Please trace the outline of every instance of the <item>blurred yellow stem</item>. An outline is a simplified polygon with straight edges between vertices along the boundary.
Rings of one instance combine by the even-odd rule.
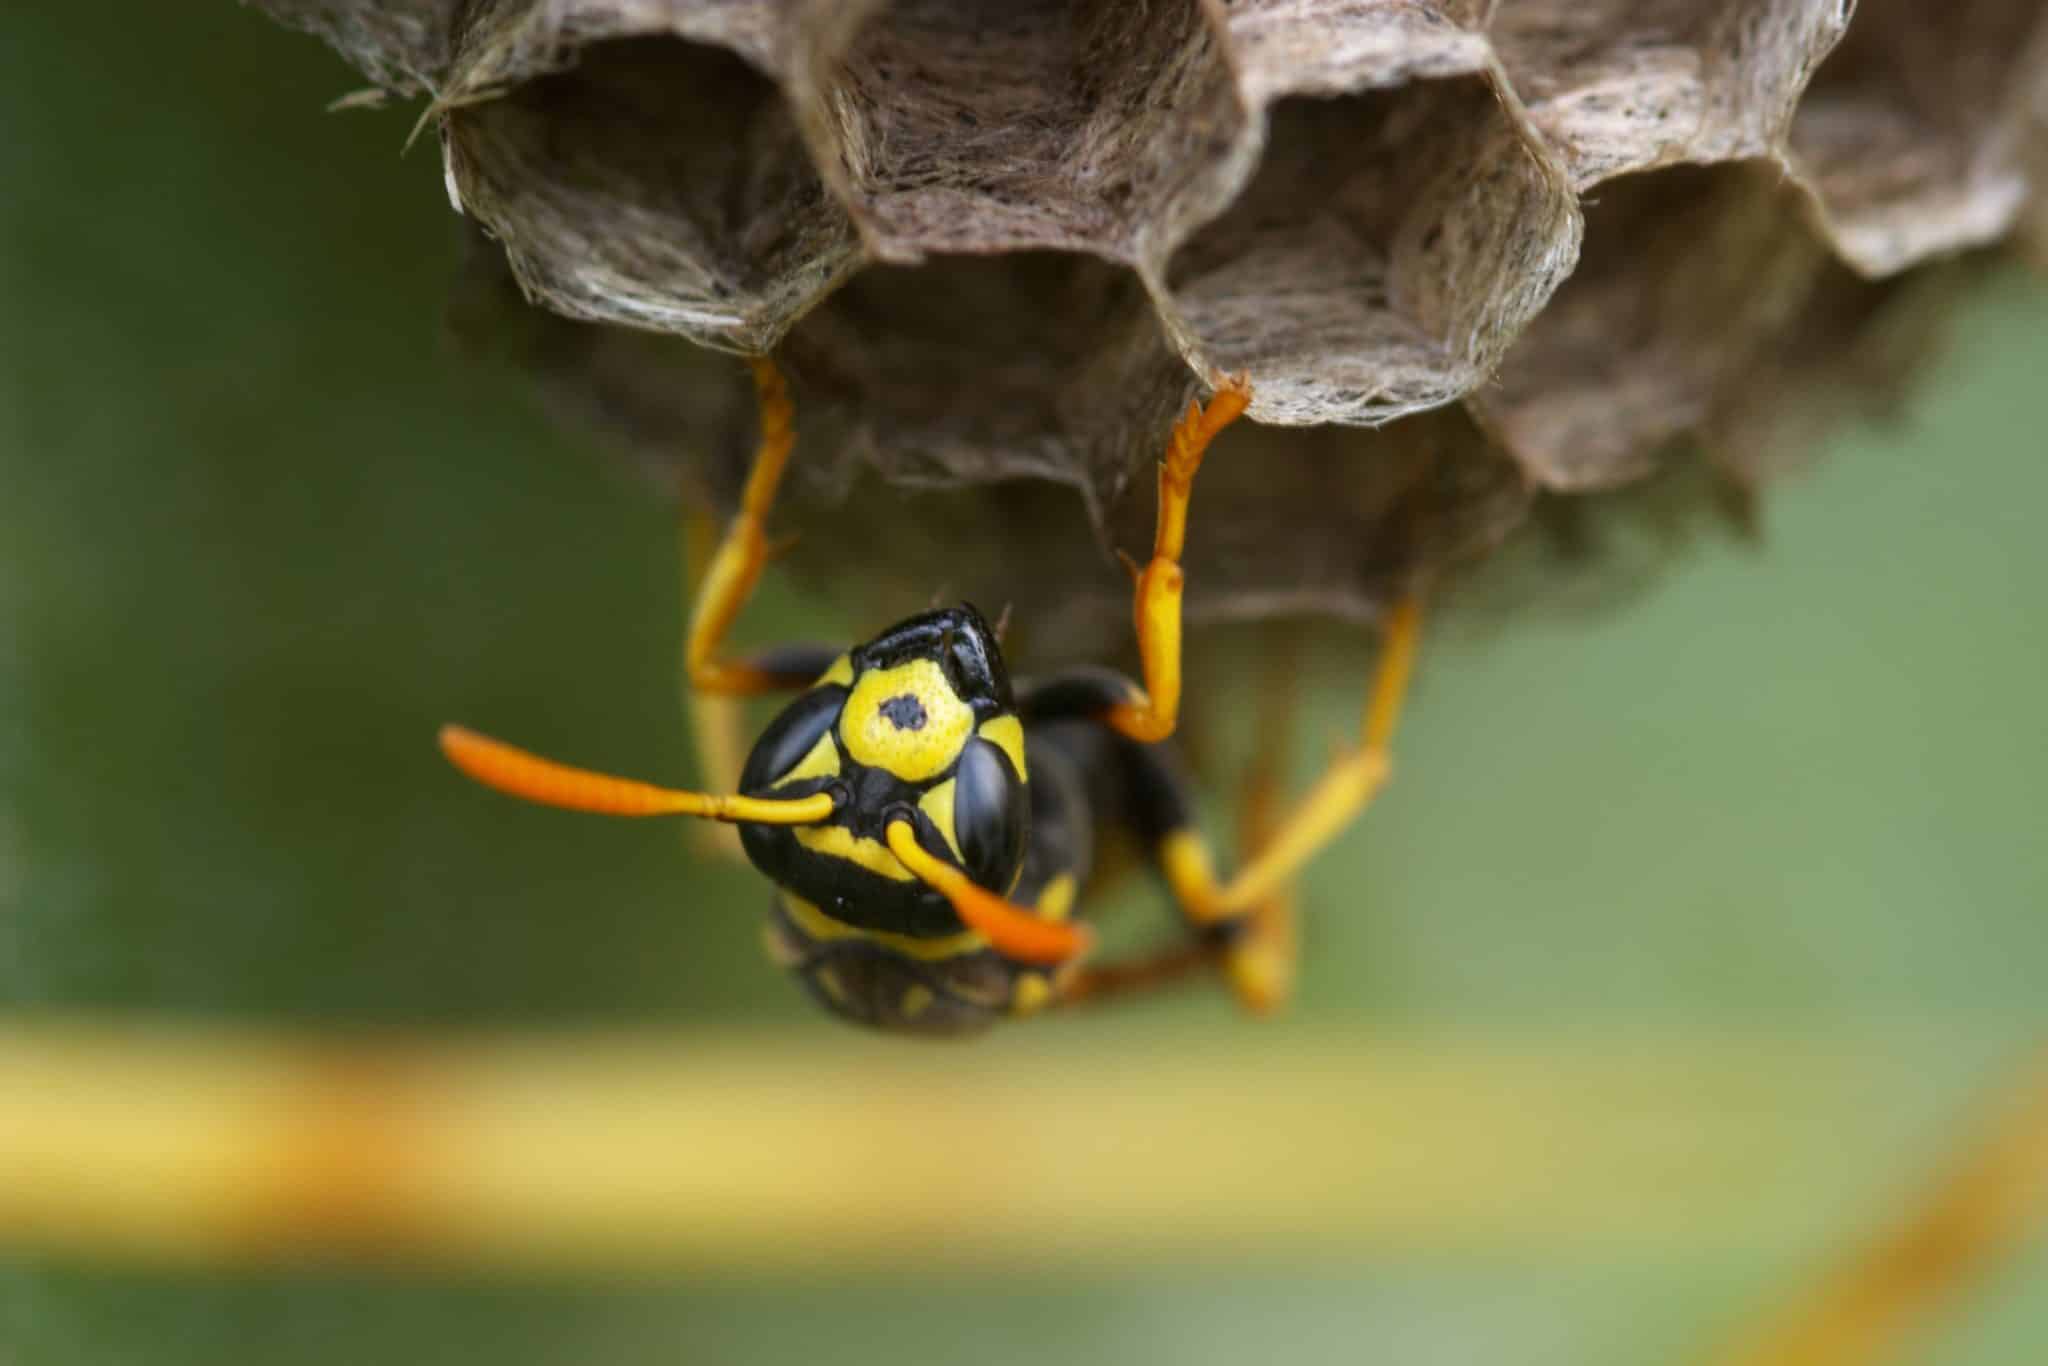
[[[2003,1112],[1994,1128],[1974,1139],[1884,1233],[1856,1249],[1840,1268],[1722,1359],[1728,1366],[1862,1366],[1890,1360],[1920,1322],[1958,1294],[2048,1219],[2048,1052],[2032,1060],[2012,1088],[1998,1098]]]
[[[919,1261],[1058,1267],[1348,1251],[1466,1250],[1548,1258],[1567,1248],[1672,1257],[1813,1239],[1816,1192],[1858,1181],[1841,1136],[1895,1137],[1921,1061],[1893,1042],[1734,1038],[1361,1044],[1355,1034],[1205,1033],[1203,1049],[1124,1033],[1107,1049],[1098,1026],[1012,1033],[966,1055],[817,1030],[787,1039],[576,1036],[455,1042],[295,1039],[270,1035],[20,1020],[0,1031],[0,1243],[94,1255],[221,1263],[328,1250],[438,1262],[547,1268],[876,1266]]]

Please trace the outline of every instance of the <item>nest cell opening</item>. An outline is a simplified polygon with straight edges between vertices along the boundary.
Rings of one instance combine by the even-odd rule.
[[[1578,268],[1510,351],[1494,382],[1474,397],[1473,408],[1534,479],[1548,489],[1581,491],[1617,486],[1649,473],[1661,447],[1705,424],[1718,406],[1730,401],[1774,339],[1793,326],[1827,260],[1824,246],[1802,222],[1796,195],[1772,162],[1673,167],[1625,176],[1603,184],[1587,205],[1586,234]]]
[[[1820,69],[1793,123],[1791,142],[1798,166],[1819,201],[1837,250],[1854,267],[1870,277],[1894,273],[1935,255],[1989,243],[2011,229],[2030,194],[2025,155],[2031,99],[2041,99],[2037,74],[2048,57],[2048,11],[2036,0],[1961,0],[1934,6],[1919,0],[1862,0],[1848,35]]]
[[[1774,147],[1813,66],[1838,38],[1847,20],[1836,0],[1501,0],[1489,31],[1516,91],[1528,104],[1531,119],[1558,148],[1581,190],[1612,177],[1683,161],[1719,161],[1768,154]]]
[[[913,262],[926,252],[1066,248],[1132,260],[1138,239],[1187,213],[1183,200],[1201,200],[1205,166],[1229,155],[1245,126],[1221,47],[1196,0],[1160,0],[1135,6],[1122,0],[895,0],[864,21],[815,77],[829,172],[860,222],[871,252],[884,259]]]
[[[791,333],[781,353],[805,402],[830,412],[844,429],[842,461],[867,464],[896,482],[933,485],[1032,477],[1078,486],[1092,500],[1113,498],[1150,460],[1178,408],[1194,389],[1194,378],[1170,347],[1141,282],[1128,269],[1088,256],[1062,252],[1020,252],[991,256],[937,256],[918,266],[869,266],[807,315]]]
[[[1253,416],[1280,424],[1375,423],[1454,400],[1481,382],[1513,334],[1541,305],[1573,260],[1579,220],[1568,189],[1507,119],[1491,85],[1483,77],[1457,77],[1344,96],[1288,98],[1270,107],[1264,160],[1231,210],[1193,235],[1168,262],[1162,308],[1197,365],[1250,374],[1256,393]]]
[[[463,206],[503,240],[521,284],[532,297],[569,316],[676,332],[712,346],[765,350],[795,317],[856,263],[856,245],[849,223],[821,185],[783,95],[767,77],[724,49],[667,37],[638,37],[593,43],[580,51],[575,67],[522,82],[497,98],[453,108],[446,123],[450,169]]]

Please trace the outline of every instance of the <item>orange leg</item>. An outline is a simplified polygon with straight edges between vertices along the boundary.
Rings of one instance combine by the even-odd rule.
[[[1109,710],[1106,721],[1129,738],[1150,743],[1170,737],[1177,725],[1182,689],[1181,649],[1184,572],[1181,564],[1192,484],[1210,440],[1244,413],[1252,394],[1242,375],[1221,380],[1206,406],[1191,405],[1173,431],[1165,458],[1159,464],[1155,542],[1151,561],[1136,575],[1133,615],[1143,674],[1143,686]]]
[[[1271,1013],[1290,997],[1298,954],[1296,896],[1291,881],[1247,911],[1229,937],[1205,936],[1146,957],[1082,968],[1064,983],[1059,997],[1063,1004],[1111,1002],[1188,981],[1215,969],[1221,971],[1241,1004],[1257,1013]],[[1269,633],[1260,683],[1252,760],[1245,775],[1238,813],[1238,848],[1252,858],[1269,844],[1279,823],[1278,798],[1281,770],[1291,749],[1298,655],[1292,633],[1280,629]]]
[[[1147,957],[1082,967],[1064,980],[1056,998],[1060,1005],[1094,1005],[1108,1003],[1195,979],[1219,963],[1220,948],[1200,941],[1181,944]]]
[[[683,702],[695,747],[697,781],[714,790],[729,790],[737,785],[747,753],[742,699],[730,694],[699,692],[692,684],[686,655],[682,671]],[[717,542],[717,526],[710,511],[701,505],[686,504],[679,526],[683,567],[683,600],[693,603],[708,575]],[[697,851],[742,862],[747,860],[736,827],[721,823],[688,825],[685,836]]]
[[[1280,825],[1279,796],[1282,769],[1292,746],[1292,726],[1299,658],[1291,637],[1277,631],[1265,654],[1252,763],[1246,777],[1239,815],[1239,849],[1253,859],[1272,844]],[[1224,971],[1240,1003],[1257,1013],[1270,1013],[1292,996],[1299,953],[1297,898],[1293,880],[1277,884],[1272,893],[1246,913],[1246,924],[1229,946],[1224,962]]]
[[[726,635],[753,592],[770,554],[764,523],[772,507],[794,443],[793,412],[785,380],[771,360],[761,356],[751,361],[759,411],[759,442],[739,508],[699,577],[685,644],[685,676],[696,693],[723,696],[751,696],[788,687],[800,687],[812,681],[747,663],[719,658]]]
[[[1208,843],[1192,828],[1167,835],[1160,849],[1162,868],[1182,907],[1197,925],[1214,925],[1251,916],[1229,966],[1233,984],[1247,1005],[1262,1010],[1284,998],[1292,972],[1293,916],[1285,908],[1289,884],[1298,870],[1364,809],[1390,776],[1389,749],[1411,672],[1420,624],[1420,602],[1412,596],[1400,602],[1389,615],[1385,637],[1364,712],[1359,746],[1340,753],[1299,803],[1269,831],[1271,836],[1229,882],[1218,881]]]

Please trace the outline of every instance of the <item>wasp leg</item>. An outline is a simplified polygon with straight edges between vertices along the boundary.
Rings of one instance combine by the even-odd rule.
[[[1211,439],[1242,415],[1251,400],[1250,387],[1241,375],[1220,380],[1206,407],[1192,403],[1172,432],[1165,457],[1159,463],[1155,541],[1151,560],[1135,573],[1133,616],[1143,678],[1143,687],[1110,670],[1085,670],[1055,677],[1020,700],[1020,711],[1028,721],[1076,718],[1100,719],[1129,739],[1152,744],[1170,737],[1177,726],[1182,690],[1182,605],[1185,576],[1181,562],[1193,482]]]
[[[720,644],[752,592],[769,553],[763,525],[793,445],[792,411],[785,382],[769,361],[762,359],[753,366],[762,435],[739,512],[721,539],[709,509],[687,501],[679,523],[684,600],[693,605],[684,632],[682,687],[702,782],[717,790],[736,786],[748,749],[740,698],[784,687],[802,687],[828,667],[837,653],[829,646],[798,646],[767,652],[739,665],[715,662]],[[703,851],[745,862],[737,829],[723,824],[692,825],[687,837]]]
[[[1077,968],[1058,985],[1056,1000],[1061,1005],[1098,1005],[1186,982],[1215,967],[1223,959],[1220,947],[1205,941],[1191,941],[1145,957]]]
[[[1287,906],[1288,886],[1297,871],[1365,808],[1390,775],[1389,748],[1412,667],[1420,619],[1419,601],[1409,597],[1392,611],[1366,703],[1359,745],[1339,754],[1296,806],[1269,829],[1270,836],[1229,882],[1218,882],[1209,845],[1191,825],[1169,833],[1159,842],[1158,855],[1164,874],[1185,914],[1200,928],[1239,925],[1229,964],[1234,985],[1246,1004],[1258,1009],[1283,997],[1292,971],[1292,915]]]
[[[739,507],[715,549],[694,573],[689,550],[685,552],[686,575],[696,583],[684,647],[685,678],[694,693],[728,697],[751,696],[810,684],[833,656],[808,647],[766,653],[751,660],[734,661],[718,658],[727,634],[752,594],[771,553],[764,527],[794,445],[793,410],[784,378],[771,360],[761,356],[751,361],[759,414],[759,441]]]
[[[1292,633],[1274,632],[1265,651],[1254,735],[1254,749],[1240,800],[1238,848],[1251,858],[1270,846],[1280,826],[1279,793],[1284,762],[1292,747],[1298,656]],[[1224,959],[1224,971],[1240,1003],[1258,1013],[1272,1012],[1291,998],[1299,955],[1296,889],[1290,878],[1247,911],[1241,931],[1232,936]]]
[[[735,786],[747,754],[740,700],[730,695],[701,692],[692,686],[686,657],[681,674],[683,698],[696,750],[698,780],[711,789],[725,790]],[[679,526],[683,566],[684,601],[693,602],[707,576],[716,543],[716,525],[707,507],[687,503]],[[739,853],[737,831],[720,825],[692,826],[690,833],[696,843],[720,852]]]
[[[1191,940],[1152,955],[1079,969],[1062,985],[1062,1004],[1095,1004],[1181,983],[1212,969],[1221,971],[1242,1006],[1264,1014],[1280,1006],[1291,993],[1297,952],[1296,904],[1290,879],[1238,916],[1206,921],[1187,916],[1196,933]],[[1266,644],[1254,735],[1254,751],[1239,808],[1239,848],[1253,855],[1267,846],[1278,826],[1279,775],[1291,745],[1296,650],[1293,636],[1275,633]],[[1194,806],[1184,779],[1162,750],[1117,740],[1122,817],[1165,863],[1165,851],[1177,842],[1201,839],[1194,832]]]

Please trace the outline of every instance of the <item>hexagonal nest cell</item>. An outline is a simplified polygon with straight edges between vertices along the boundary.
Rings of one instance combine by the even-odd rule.
[[[1614,176],[1682,162],[1716,162],[1773,154],[1812,71],[1842,34],[1849,19],[1840,0],[1585,0],[1567,5],[1538,0],[1498,0],[1489,30],[1509,80],[1528,105],[1531,119],[1555,145],[1581,190]]]
[[[1933,256],[1996,242],[2011,230],[2041,186],[2030,175],[2027,150],[2042,138],[2037,111],[2048,105],[2048,9],[2033,0],[1962,0],[1934,7],[1915,0],[1862,0],[1855,23],[1833,58],[1821,69],[1791,128],[1792,161],[1822,207],[1822,223],[1842,259],[1871,277],[1892,274]]]
[[[1255,387],[1255,418],[1293,424],[1382,421],[1449,402],[1479,385],[1528,315],[1535,313],[1576,254],[1578,224],[1570,196],[1501,110],[1485,79],[1461,76],[1348,96],[1286,99],[1269,110],[1265,152],[1257,175],[1230,211],[1195,234],[1169,261],[1164,306],[1190,354],[1217,371],[1247,373]]]
[[[1035,477],[1070,484],[1099,504],[1114,499],[1135,472],[1127,450],[1163,429],[1191,396],[1196,384],[1171,349],[1136,275],[1097,259],[1065,253],[1031,252],[936,259],[921,267],[872,266],[818,307],[793,330],[781,354],[810,408],[823,408],[846,434],[839,456],[907,484],[971,483],[987,478]]]
[[[489,232],[461,295],[465,334],[529,367],[554,408],[622,443],[667,486],[716,507],[734,496],[752,440],[741,368],[690,344],[781,355],[797,388],[803,437],[787,513],[806,535],[793,567],[835,565],[831,535],[914,514],[922,532],[865,546],[877,602],[949,582],[1070,612],[1062,650],[1127,610],[1109,549],[1141,549],[1151,510],[1149,470],[1177,410],[1220,370],[1250,373],[1255,405],[1205,475],[1189,609],[1207,615],[1368,614],[1399,584],[1478,556],[1534,509],[1623,507],[1618,490],[1674,469],[1706,471],[1659,487],[1745,490],[1786,464],[1789,445],[1914,369],[1968,266],[1931,262],[2048,222],[2048,13],[2034,0],[1417,0],[853,0],[259,0],[273,14],[323,35],[388,90],[427,94],[459,205]]]
[[[773,83],[732,52],[674,38],[646,37],[600,41],[580,51],[576,66],[520,83],[496,98],[458,105],[447,113],[444,133],[451,193],[502,241],[523,285],[535,299],[569,316],[675,332],[709,344],[749,349],[768,346],[856,264],[856,241],[847,217],[823,189],[787,104]]]
[[[1769,341],[1795,324],[1826,261],[1825,248],[1799,214],[1798,194],[1773,165],[1751,162],[1641,172],[1604,183],[1588,207],[1585,247],[1578,267],[1473,404],[1482,420],[1542,486],[1559,491],[1606,489],[1642,478],[1668,444],[1697,431],[1720,404],[1735,400]]]
[[[935,252],[1065,248],[1125,261],[1137,259],[1140,239],[1172,228],[1202,196],[1202,182],[1230,174],[1227,164],[1246,124],[1218,41],[1196,0],[1131,5],[1118,0],[897,0],[871,9],[835,48],[812,59],[812,110],[825,170],[852,209],[873,254],[884,260],[913,261]]]

